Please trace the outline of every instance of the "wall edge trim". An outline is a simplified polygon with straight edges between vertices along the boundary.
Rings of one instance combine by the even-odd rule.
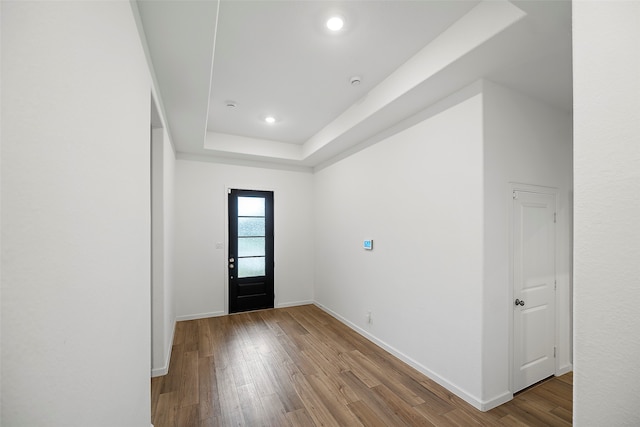
[[[176,322],[181,321],[194,320],[208,318],[213,317],[217,317],[222,316],[226,314],[224,311],[218,311],[214,312],[209,312],[193,314],[186,315],[176,316]]]

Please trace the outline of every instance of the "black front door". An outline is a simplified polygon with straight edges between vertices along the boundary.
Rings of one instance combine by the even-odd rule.
[[[234,189],[229,191],[228,211],[229,217],[229,250],[228,257],[229,291],[229,312],[232,313],[274,307],[274,285],[273,192]]]

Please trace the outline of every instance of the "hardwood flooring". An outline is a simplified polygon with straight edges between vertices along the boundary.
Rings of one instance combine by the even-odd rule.
[[[153,378],[151,382],[152,420],[154,427],[271,426],[570,426],[572,419],[572,374],[553,378],[519,393],[513,400],[488,412],[480,412],[442,387],[369,341],[313,305],[244,313],[228,316],[179,322],[176,327],[169,372],[166,376]]]

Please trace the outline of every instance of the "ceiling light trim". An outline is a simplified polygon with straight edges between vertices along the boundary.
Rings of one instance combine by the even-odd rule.
[[[339,32],[344,29],[345,21],[345,20],[342,16],[338,15],[332,15],[325,23],[326,28],[333,33],[335,33]]]

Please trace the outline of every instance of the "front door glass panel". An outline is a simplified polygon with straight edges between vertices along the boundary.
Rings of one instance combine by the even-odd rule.
[[[238,259],[238,277],[243,278],[261,276],[265,275],[265,243],[266,239],[265,228],[265,199],[260,197],[238,197],[238,251],[237,255]]]

